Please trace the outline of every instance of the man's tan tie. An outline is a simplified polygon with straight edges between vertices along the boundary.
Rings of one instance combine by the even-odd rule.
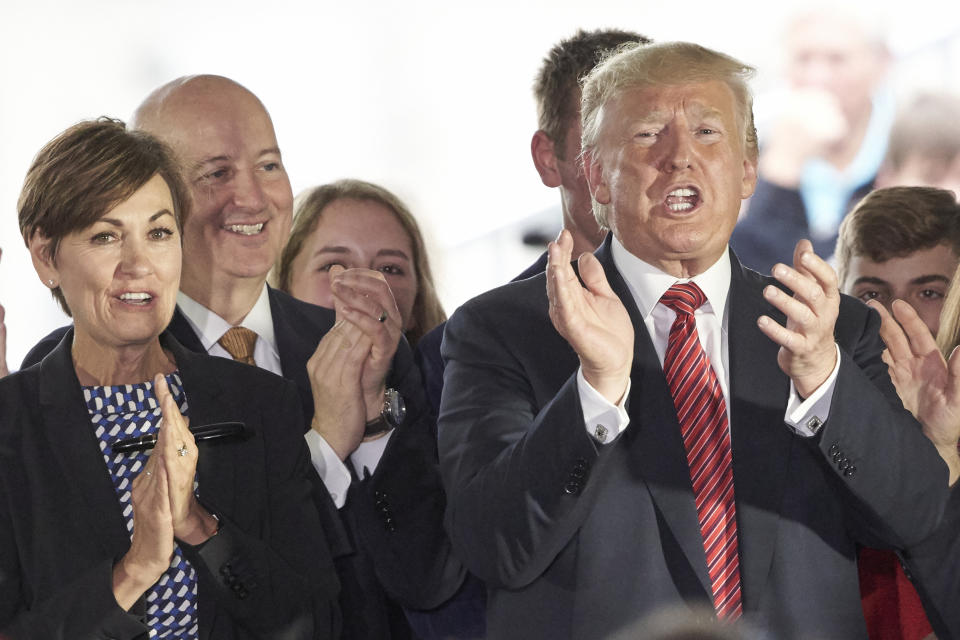
[[[251,330],[244,327],[233,327],[226,332],[217,342],[232,356],[234,360],[255,366],[256,363],[253,356],[254,346],[258,337],[256,333]]]

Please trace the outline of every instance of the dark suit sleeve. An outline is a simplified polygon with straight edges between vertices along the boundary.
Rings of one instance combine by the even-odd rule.
[[[960,486],[954,486],[943,521],[933,535],[903,552],[903,560],[920,596],[929,620],[939,640],[960,639]]]
[[[831,472],[828,476],[837,486],[841,496],[847,496],[851,524],[860,542],[870,546],[889,546],[903,548],[927,537],[936,527],[942,516],[948,493],[948,476],[946,467],[912,415],[902,407],[881,357],[883,345],[879,337],[880,316],[857,301],[844,297],[837,334],[842,354],[829,416],[817,443]]]
[[[554,372],[558,385],[542,383],[537,372],[526,372],[510,344],[527,340],[549,345],[542,332],[554,333],[551,326],[532,319],[526,326],[527,335],[509,335],[517,326],[506,327],[484,311],[499,305],[467,303],[448,321],[443,348],[446,365],[439,429],[441,469],[448,496],[447,523],[456,551],[472,571],[491,587],[520,588],[539,576],[573,537],[589,511],[590,495],[609,455],[610,447],[599,449],[585,429],[575,378],[567,361],[559,361]],[[555,354],[545,347],[540,360],[540,369],[550,369]]]
[[[17,546],[12,534],[14,528],[9,521],[10,512],[5,508],[0,516],[0,640],[75,640],[79,638],[114,638],[118,640],[132,640],[146,637],[148,629],[139,616],[124,610],[117,603],[112,590],[113,560],[108,558],[92,566],[69,583],[61,586],[54,594],[37,603],[29,610],[23,608],[24,599],[21,590],[26,587],[19,581],[20,569],[17,557]]]
[[[264,463],[268,510],[259,532],[245,531],[220,512],[215,504],[204,504],[221,519],[219,533],[197,547],[181,544],[185,554],[198,570],[200,582],[199,587],[204,599],[212,597],[234,622],[265,639],[334,638],[339,634],[339,612],[335,603],[336,594],[324,587],[330,580],[329,569],[318,560],[326,555],[315,550],[316,545],[325,543],[318,515],[312,507],[309,454],[302,436],[302,418],[295,386],[284,381],[279,387],[263,393],[279,399],[263,410],[261,417],[266,458]]]
[[[351,485],[347,506],[358,520],[357,533],[372,559],[377,576],[384,589],[403,606],[415,609],[435,608],[452,596],[463,582],[466,570],[453,553],[442,521],[446,502],[438,466],[435,430],[435,414],[430,409],[413,355],[406,341],[401,340],[387,384],[400,392],[407,407],[405,423],[395,430],[373,475]]]

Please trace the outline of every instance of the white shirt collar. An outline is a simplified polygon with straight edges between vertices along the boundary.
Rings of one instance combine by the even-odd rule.
[[[177,305],[199,337],[204,348],[208,352],[232,325],[218,315],[179,290],[177,297]],[[276,341],[267,287],[265,283],[255,304],[238,326],[242,326],[255,332],[261,340],[267,343],[278,359],[279,357]]]
[[[695,282],[705,294],[710,310],[726,324],[724,314],[729,291],[731,275],[731,265],[728,251],[724,251],[722,255],[715,263],[702,273],[689,279],[679,279],[658,269],[629,252],[617,239],[613,236],[611,248],[613,262],[623,277],[633,297],[642,318],[647,319],[662,296],[673,284],[680,282]]]

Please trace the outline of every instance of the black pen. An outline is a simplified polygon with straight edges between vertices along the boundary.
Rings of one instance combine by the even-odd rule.
[[[195,442],[205,441],[230,437],[241,435],[247,429],[244,422],[222,422],[188,428],[194,437]],[[114,453],[124,453],[142,451],[153,448],[157,440],[157,433],[147,435],[123,439],[116,442],[110,447]]]

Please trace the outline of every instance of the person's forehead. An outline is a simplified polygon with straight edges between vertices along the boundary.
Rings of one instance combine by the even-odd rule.
[[[725,82],[717,81],[694,82],[629,88],[616,95],[607,103],[606,107],[610,114],[633,120],[643,120],[667,117],[681,109],[691,115],[701,115],[733,116],[736,108],[733,92]]]
[[[157,136],[170,140],[182,152],[192,157],[184,160],[196,161],[208,156],[237,154],[246,149],[261,150],[278,146],[270,117],[257,100],[242,95],[232,100],[228,94],[220,96],[199,96],[184,100],[169,107],[157,125]]]
[[[942,243],[932,247],[918,250],[909,254],[878,262],[866,256],[852,256],[850,264],[850,273],[848,279],[851,284],[858,278],[871,277],[882,280],[892,285],[905,284],[914,279],[925,276],[942,276],[951,278],[960,259],[947,244]]]

